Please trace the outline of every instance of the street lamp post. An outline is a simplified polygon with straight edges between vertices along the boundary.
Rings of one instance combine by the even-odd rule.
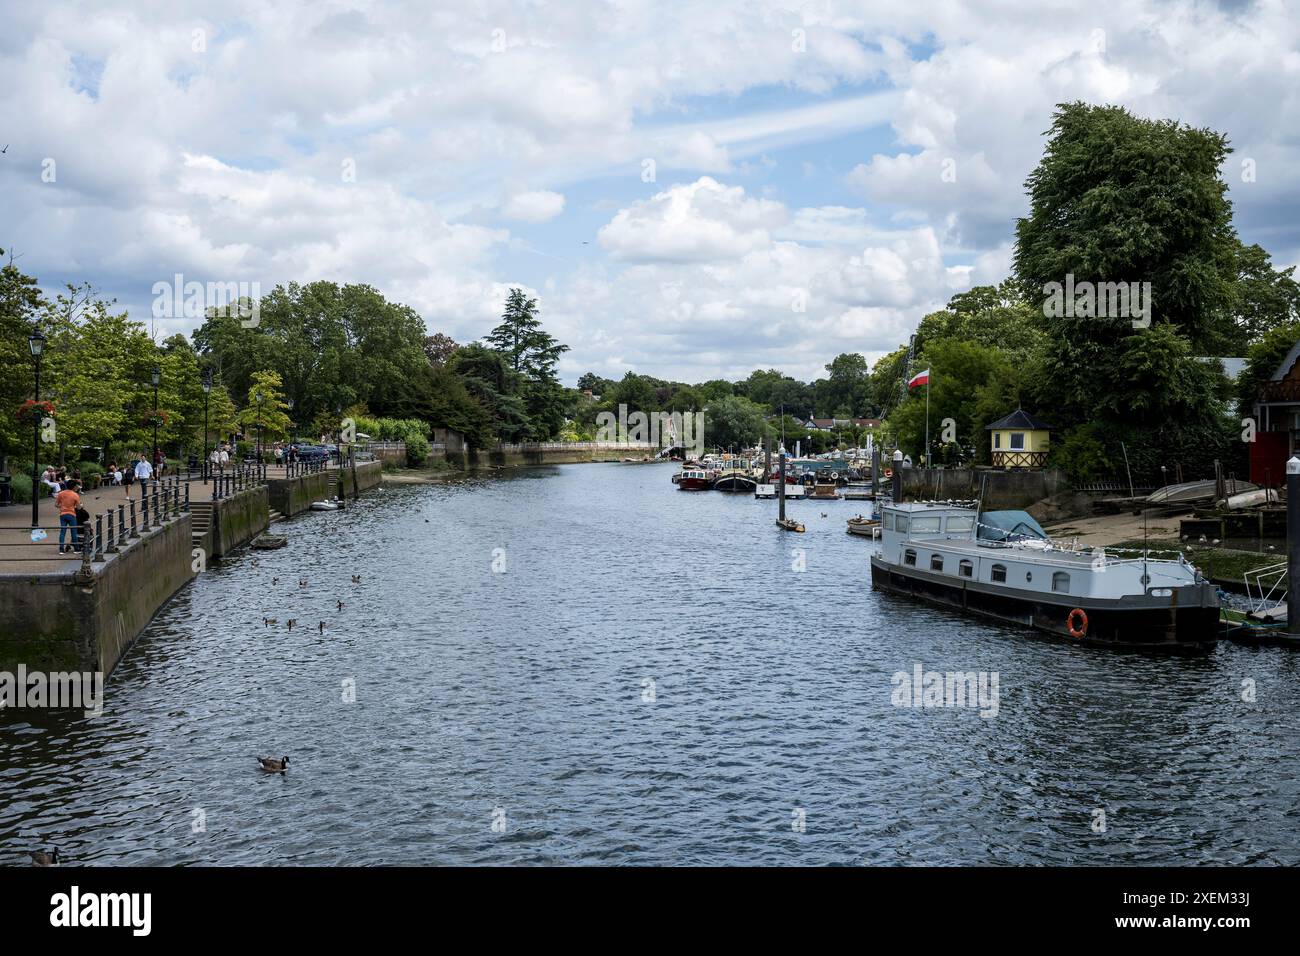
[[[38,477],[39,445],[41,418],[38,408],[34,407],[32,492],[32,529],[39,528],[39,481]],[[40,364],[46,339],[37,326],[29,337],[29,349],[35,363],[35,392],[34,403],[40,403]]]
[[[212,374],[210,368],[205,368],[202,377],[202,386],[205,396],[203,444],[203,455],[201,467],[203,478],[203,483],[206,487],[208,481],[208,446],[209,424],[209,398],[212,385]]]
[[[263,434],[262,419],[262,395],[260,389],[256,394],[255,399],[257,410],[257,425],[258,429],[257,450],[257,464],[260,469],[263,454],[262,441]]]
[[[158,442],[158,389],[162,372],[156,364],[152,369],[153,401],[153,454],[150,464],[156,469],[159,463],[158,458],[159,451]]]

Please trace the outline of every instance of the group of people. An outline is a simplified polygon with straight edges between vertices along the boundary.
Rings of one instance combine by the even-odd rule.
[[[229,463],[231,455],[231,448],[227,443],[223,442],[216,445],[209,454],[209,461],[213,472],[219,474],[223,474],[226,466]]]

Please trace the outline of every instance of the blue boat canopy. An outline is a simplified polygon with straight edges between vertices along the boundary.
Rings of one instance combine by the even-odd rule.
[[[1036,520],[1023,510],[983,511],[979,516],[978,538],[983,540],[1000,541],[1016,541],[1030,539],[1046,540],[1048,536]]]

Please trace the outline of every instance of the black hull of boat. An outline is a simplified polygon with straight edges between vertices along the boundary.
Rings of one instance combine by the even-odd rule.
[[[755,491],[758,483],[753,479],[733,476],[717,479],[712,486],[714,490],[726,492],[751,493]]]
[[[1154,650],[1195,653],[1210,650],[1221,636],[1218,606],[1194,605],[1175,607],[1125,609],[1099,606],[1077,599],[1070,603],[993,593],[962,583],[952,583],[921,574],[906,574],[872,556],[872,588],[919,598],[937,605],[958,609],[989,619],[1030,628],[1077,644],[1139,650]],[[1069,614],[1075,608],[1081,608],[1087,615],[1087,633],[1079,639],[1070,635]]]

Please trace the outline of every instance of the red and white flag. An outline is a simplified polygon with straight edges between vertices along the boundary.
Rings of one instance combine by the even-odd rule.
[[[908,381],[908,389],[923,385],[928,385],[930,380],[930,368],[920,372]]]

